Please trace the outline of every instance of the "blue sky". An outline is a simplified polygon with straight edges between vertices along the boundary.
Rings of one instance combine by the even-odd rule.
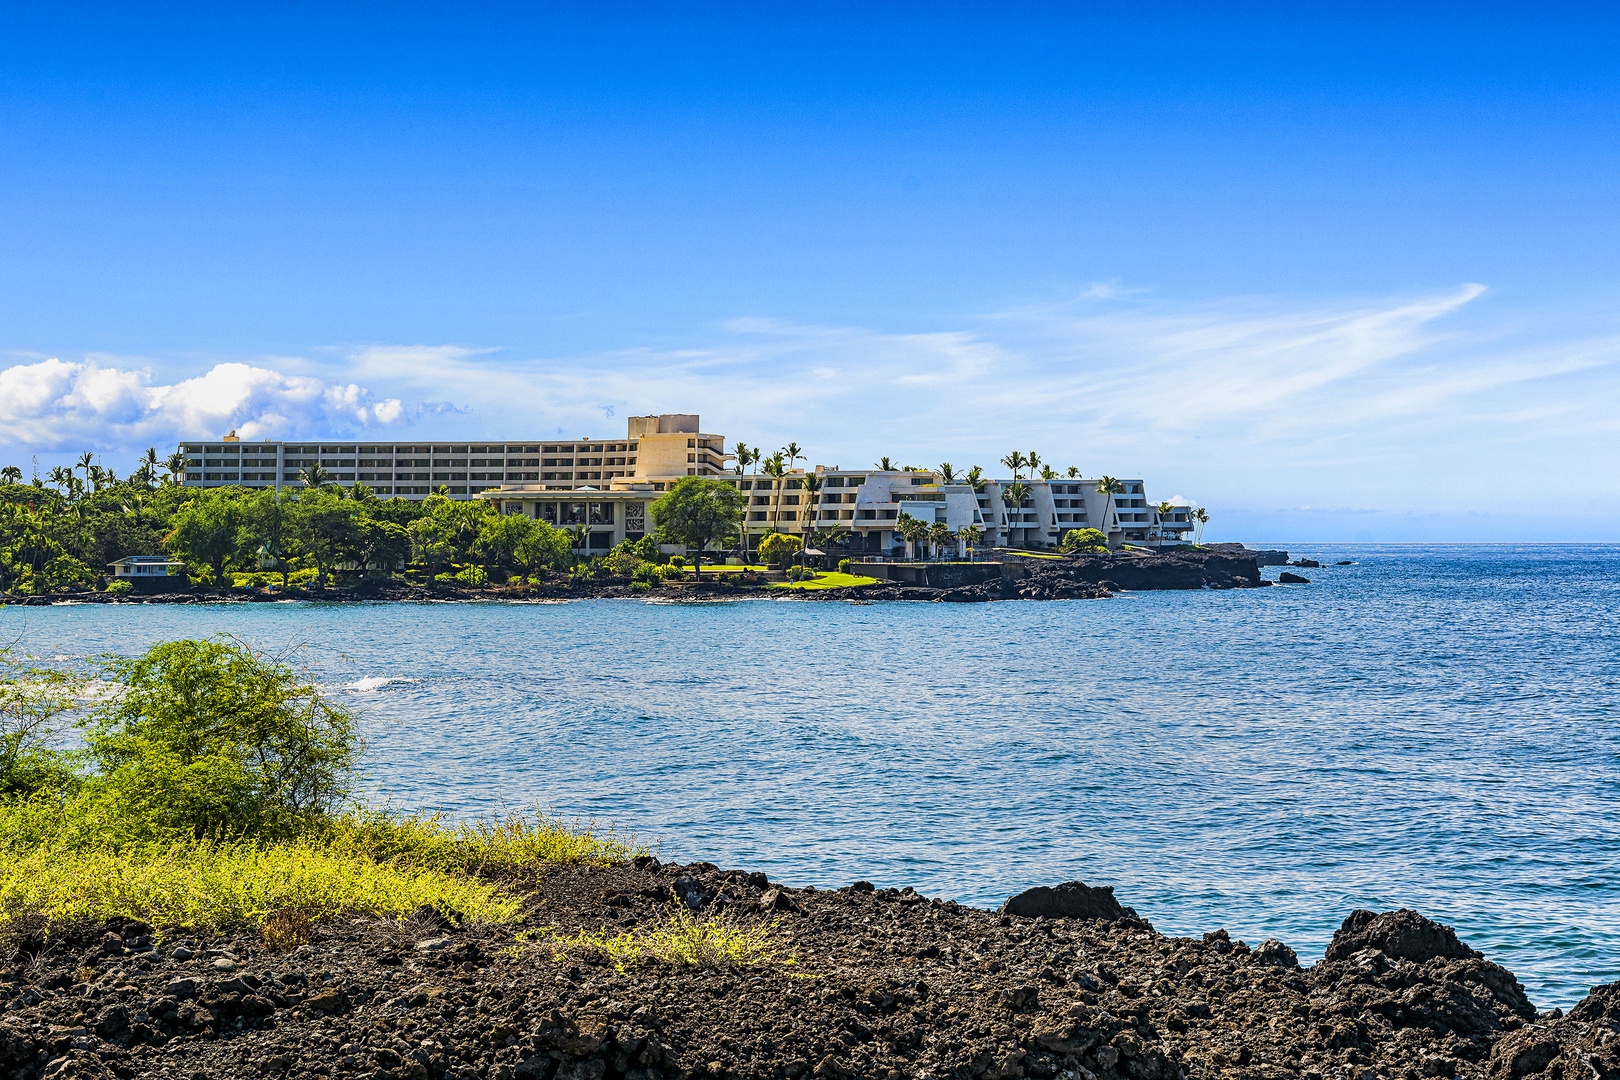
[[[1152,496],[1184,496],[1211,508],[1211,536],[1258,539],[1615,539],[1620,536],[1620,378],[1617,17],[1602,9],[1260,5],[848,5],[414,9],[394,6],[0,7],[0,460],[48,463],[94,448],[114,465],[137,448],[238,427],[259,437],[362,433],[380,438],[612,434],[639,411],[700,411],[707,428],[769,448],[796,438],[817,463],[989,464],[1016,446],[1089,474],[1146,476]]]

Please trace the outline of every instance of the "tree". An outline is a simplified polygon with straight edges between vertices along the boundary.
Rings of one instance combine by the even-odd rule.
[[[527,575],[544,568],[562,568],[568,565],[572,558],[571,542],[568,533],[544,521],[532,520],[526,534],[514,549],[512,558]]]
[[[976,525],[970,525],[959,530],[958,536],[967,549],[969,561],[973,560],[975,552],[984,535],[983,527]]]
[[[1031,490],[1028,484],[1020,480],[1016,480],[1005,488],[1002,493],[1003,502],[1009,511],[1008,517],[1009,543],[1011,542],[1011,530],[1016,527],[1022,529],[1024,525],[1020,516],[1018,525],[1013,525],[1012,509],[1022,509],[1025,502],[1029,500]]]
[[[778,532],[772,532],[761,539],[758,548],[758,556],[771,566],[784,566],[793,560],[802,550],[804,545],[800,538]]]
[[[744,475],[745,469],[757,459],[757,451],[740,441],[735,444],[734,456],[736,463],[733,471],[739,476]]]
[[[804,455],[799,445],[795,442],[791,442],[780,452],[786,460],[790,468],[799,460],[803,459]]]
[[[1058,478],[1059,474],[1049,464],[1041,466],[1040,475],[1042,480],[1048,482]]]
[[[987,482],[980,467],[975,465],[965,474],[963,480],[975,493],[982,492]]]
[[[325,586],[332,568],[347,554],[352,554],[357,546],[356,507],[330,486],[310,486],[298,496],[292,516],[293,533],[300,549],[315,561],[319,585]]]
[[[289,492],[265,488],[252,496],[244,503],[239,548],[271,561],[276,569],[281,572],[283,589],[287,587],[289,570],[288,561],[295,544],[295,531],[293,521],[296,511],[293,498]]]
[[[486,567],[492,563],[503,571],[512,568],[515,564],[516,551],[532,530],[533,520],[520,513],[490,514],[481,523],[475,548],[485,561]]]
[[[915,560],[917,556],[917,546],[928,536],[928,526],[902,510],[897,519],[896,531],[900,533],[907,546],[907,560]]]
[[[173,516],[173,529],[165,540],[167,549],[183,560],[212,567],[216,584],[228,587],[230,583],[226,575],[227,565],[239,549],[239,535],[242,523],[241,505],[226,488],[200,492]]]
[[[1196,526],[1196,532],[1194,542],[1196,546],[1202,546],[1202,536],[1204,528],[1209,519],[1209,515],[1205,509],[1200,507],[1192,511],[1191,517]]]
[[[944,547],[954,539],[954,535],[947,524],[940,522],[935,522],[929,529],[928,537],[935,557],[939,557]]]
[[[1095,481],[1097,492],[1105,496],[1105,505],[1102,520],[1102,524],[1106,527],[1109,523],[1110,516],[1114,509],[1113,499],[1115,495],[1124,493],[1125,488],[1122,482],[1110,476],[1104,475]]]
[[[1032,450],[1025,458],[1026,466],[1032,479],[1036,474],[1036,470],[1042,466],[1043,462],[1039,455]]]
[[[955,482],[954,468],[950,462],[944,462],[938,467],[938,471],[944,484],[951,484]]]
[[[0,647],[0,800],[66,789],[74,782],[73,753],[52,748],[52,738],[59,734],[61,722],[79,712],[90,691],[81,679],[60,669],[32,667],[8,648]]]
[[[1107,538],[1103,531],[1093,528],[1067,530],[1060,542],[1059,550],[1065,553],[1084,552],[1103,552],[1107,550]]]
[[[85,747],[98,772],[92,786],[108,813],[139,821],[157,835],[227,838],[276,838],[294,835],[336,808],[347,794],[347,783],[360,746],[353,716],[320,693],[315,684],[283,663],[235,642],[185,640],[160,644],[138,658],[110,661],[104,675],[123,688],[93,712],[86,732]]]
[[[18,466],[10,465],[0,469],[0,482],[7,485],[16,484],[20,484],[22,477],[22,471]]]
[[[746,511],[743,495],[730,485],[703,477],[689,476],[678,480],[650,508],[659,530],[694,550],[694,575],[700,578],[703,550],[707,544],[727,541],[737,533]]]
[[[169,485],[178,484],[185,469],[185,458],[181,452],[177,451],[164,460],[164,467],[163,483]]]
[[[1173,508],[1171,503],[1167,501],[1161,501],[1155,508],[1156,514],[1157,532],[1161,541],[1168,533],[1164,526]]]
[[[374,568],[393,570],[396,565],[409,559],[412,552],[412,538],[407,528],[393,521],[362,516],[356,520],[354,534],[354,552],[363,570],[367,572]]]
[[[1080,478],[1081,473],[1079,468],[1075,466],[1069,466],[1066,472],[1066,476],[1071,479],[1075,479]]]
[[[1019,480],[1021,471],[1029,464],[1028,460],[1020,451],[1014,451],[1001,459],[1001,463],[1011,471],[1014,483]]]
[[[779,451],[764,462],[763,470],[773,481],[770,528],[775,532],[780,526],[780,501],[784,493],[786,466],[783,453]]]
[[[891,458],[887,456],[882,456],[874,466],[877,470],[885,472],[895,471],[895,467]]]
[[[813,518],[816,513],[820,494],[823,487],[823,479],[819,474],[809,473],[804,475],[801,484],[804,495],[804,504],[801,533],[808,536],[813,523]]]
[[[307,489],[318,489],[326,485],[329,481],[329,473],[317,463],[305,467],[299,471],[300,479]]]
[[[422,501],[423,513],[411,523],[408,529],[417,553],[426,565],[430,583],[435,578],[438,566],[452,554],[458,530],[453,513],[453,504],[447,495],[431,494]]]

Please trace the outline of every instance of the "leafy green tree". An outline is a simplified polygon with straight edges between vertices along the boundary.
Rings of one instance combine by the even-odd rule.
[[[227,567],[239,549],[239,536],[242,524],[241,502],[232,489],[220,488],[199,492],[173,516],[173,529],[165,541],[167,549],[182,560],[211,567],[216,583],[228,586]]]
[[[940,557],[946,546],[954,539],[955,535],[946,523],[936,522],[930,526],[928,538],[933,550],[935,557]]]
[[[527,574],[532,574],[542,569],[560,569],[569,565],[573,558],[571,541],[567,532],[541,520],[533,520],[527,533],[513,551],[513,562]]]
[[[280,661],[234,642],[184,640],[157,645],[139,658],[110,661],[105,675],[122,688],[91,714],[84,745],[97,771],[91,787],[105,814],[138,822],[154,835],[273,838],[294,835],[337,808],[345,796],[360,742],[352,715],[320,693],[313,682]]]
[[[412,538],[406,527],[389,520],[360,516],[355,525],[355,555],[363,570],[368,572],[374,568],[392,572],[399,563],[409,560],[413,549]]]
[[[677,480],[664,495],[653,503],[650,508],[659,529],[694,550],[694,573],[700,578],[704,547],[712,543],[723,543],[735,536],[742,521],[746,505],[742,494],[728,484],[696,476],[689,476]]]
[[[1107,537],[1102,531],[1095,528],[1069,529],[1060,540],[1059,550],[1066,553],[1082,552],[1089,553],[1106,552],[1107,548]]]
[[[357,513],[355,505],[330,486],[311,486],[302,491],[297,498],[292,516],[293,533],[299,550],[316,563],[318,583],[324,587],[334,566],[354,552],[358,545]]]
[[[511,570],[515,565],[515,553],[533,529],[534,520],[520,513],[488,514],[481,522],[475,548],[485,561],[486,566],[492,565],[503,570]]]
[[[268,560],[281,574],[283,589],[288,585],[289,560],[295,548],[297,507],[290,491],[265,489],[257,492],[243,502],[239,549],[251,553],[258,559]]]
[[[0,469],[0,483],[7,485],[20,484],[22,477],[22,470],[13,464]]]
[[[773,531],[762,538],[758,547],[758,556],[771,566],[785,566],[795,558],[803,548],[803,541],[798,537]]]
[[[312,464],[299,470],[299,476],[301,481],[307,489],[318,489],[327,485],[330,481],[330,475],[320,464]]]

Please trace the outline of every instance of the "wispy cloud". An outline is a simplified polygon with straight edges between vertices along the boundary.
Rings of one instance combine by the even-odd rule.
[[[142,366],[103,359],[33,361],[0,371],[0,440],[44,449],[155,443],[238,428],[245,436],[311,434],[414,425],[435,437],[601,436],[633,413],[701,412],[707,429],[768,447],[799,441],[818,463],[860,464],[885,454],[908,461],[990,465],[1015,445],[1086,474],[1142,475],[1220,505],[1352,505],[1411,511],[1446,499],[1461,506],[1501,504],[1501,490],[1544,492],[1550,475],[1581,488],[1583,498],[1620,498],[1617,482],[1597,467],[1620,424],[1620,335],[1569,338],[1495,317],[1487,290],[1472,283],[1428,294],[1334,303],[1247,298],[1185,305],[1110,283],[1066,301],[963,317],[955,326],[888,329],[754,317],[731,319],[692,341],[579,355],[523,357],[485,346],[380,344],[315,350],[288,360],[221,363],[199,376],[162,382]]]

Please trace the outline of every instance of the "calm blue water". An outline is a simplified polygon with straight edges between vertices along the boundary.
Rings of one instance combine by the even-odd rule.
[[[160,639],[227,632],[273,648],[306,643],[305,660],[366,719],[369,778],[379,799],[466,814],[533,805],[627,827],[672,858],[762,869],[787,882],[836,886],[860,877],[987,906],[1028,885],[1077,878],[1106,884],[1164,931],[1189,934],[1222,926],[1251,942],[1277,935],[1313,959],[1351,908],[1410,906],[1457,926],[1465,939],[1519,974],[1539,1006],[1568,1005],[1620,972],[1620,547],[1315,547],[1293,552],[1357,565],[1306,572],[1314,585],[1221,593],[1135,594],[1100,602],[853,606],[772,602],[682,605],[605,601],[547,605],[470,605],[6,608],[0,611],[0,640],[19,635],[37,653],[132,652]]]

